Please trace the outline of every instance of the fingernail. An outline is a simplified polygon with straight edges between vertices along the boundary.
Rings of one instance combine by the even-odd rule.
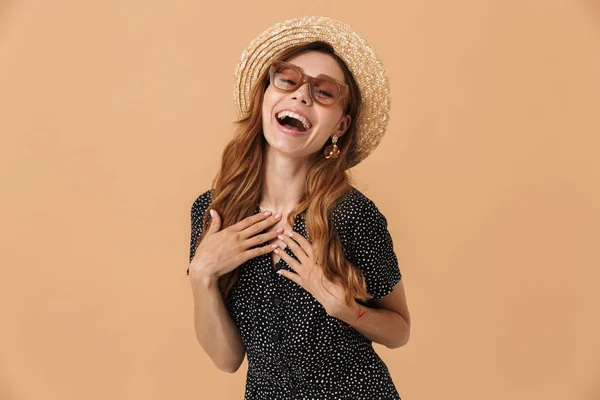
[[[282,240],[285,238],[281,235],[278,235],[278,237],[281,241]]]
[[[263,214],[266,216],[272,215],[271,214],[272,212],[271,211],[267,211]]]
[[[213,209],[210,209],[209,212],[211,217],[214,217],[214,214]]]
[[[280,228],[276,230],[278,231],[277,232],[281,234],[282,232],[283,234],[284,228]]]
[[[277,213],[275,216],[275,218],[280,218],[281,217],[281,213]]]
[[[272,244],[271,247],[275,249],[276,248],[279,246],[276,244]]]
[[[291,237],[293,237],[293,235],[292,231],[288,231],[287,234]]]
[[[283,273],[283,272],[281,269],[277,271],[277,274],[282,275]]]

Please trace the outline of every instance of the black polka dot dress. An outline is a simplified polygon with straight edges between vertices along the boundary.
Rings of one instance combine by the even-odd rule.
[[[342,327],[335,318],[327,314],[323,306],[309,293],[293,281],[276,273],[278,269],[292,270],[284,260],[280,259],[273,270],[272,256],[268,253],[245,262],[240,267],[240,274],[226,301],[226,306],[238,328],[247,351],[248,367],[244,400],[303,399],[328,400],[380,400],[400,399],[387,367],[374,350],[371,341],[354,329]],[[332,223],[340,236],[346,258],[359,268],[365,276],[368,292],[378,299],[387,295],[401,278],[401,274],[386,220],[374,203],[356,188],[351,187],[332,212]],[[190,263],[194,256],[196,240],[201,234],[203,214],[211,202],[212,191],[208,190],[197,197],[191,209]],[[304,219],[300,213],[295,218],[293,230],[308,238]],[[286,246],[285,252],[297,260],[290,248]],[[257,204],[256,213],[262,212]]]

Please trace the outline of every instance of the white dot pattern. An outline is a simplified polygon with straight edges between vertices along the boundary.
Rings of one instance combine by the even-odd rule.
[[[274,269],[270,254],[265,254],[241,264],[239,277],[226,300],[226,306],[238,328],[247,351],[248,367],[244,400],[300,399],[343,400],[401,400],[387,367],[375,351],[371,341],[354,329],[341,327],[335,318],[327,314],[321,304],[309,293],[290,279],[274,273],[279,269],[293,270],[281,258]],[[331,222],[338,233],[347,259],[359,268],[365,276],[368,292],[376,298],[380,298],[391,292],[402,277],[386,220],[373,202],[357,189],[352,186],[350,191],[341,199],[331,213]],[[196,240],[201,234],[203,216],[211,201],[212,190],[207,190],[194,201],[191,211],[190,263],[194,256]],[[293,229],[308,239],[305,221],[300,213],[295,218]],[[290,248],[286,247],[285,252],[297,260]],[[257,204],[255,212],[261,211]]]

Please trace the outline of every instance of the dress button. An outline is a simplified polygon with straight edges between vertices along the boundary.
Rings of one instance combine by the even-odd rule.
[[[277,342],[280,338],[280,336],[279,332],[275,332],[272,336],[272,340],[273,342]]]
[[[274,304],[275,306],[279,306],[281,304],[281,300],[279,298],[275,298],[274,300]]]

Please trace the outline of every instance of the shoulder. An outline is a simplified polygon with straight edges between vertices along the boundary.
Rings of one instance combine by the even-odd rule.
[[[333,217],[340,217],[344,215],[355,215],[359,213],[362,208],[369,199],[359,190],[353,186],[349,186],[348,190],[337,200],[333,208],[332,213]]]
[[[350,186],[349,190],[342,196],[338,200],[332,211],[332,216],[333,224],[341,235],[348,238],[352,238],[353,234],[357,231],[387,226],[387,222],[385,217],[376,205],[375,202],[354,186]]]
[[[368,197],[358,189],[353,186],[350,186],[348,191],[338,199],[332,211],[332,216],[338,219],[346,217],[354,218],[368,216],[373,216],[376,214],[381,214],[380,211],[373,200]]]
[[[202,217],[205,214],[206,210],[212,201],[212,196],[214,189],[208,189],[200,194],[194,201],[192,205],[191,210],[193,216],[198,216]]]

